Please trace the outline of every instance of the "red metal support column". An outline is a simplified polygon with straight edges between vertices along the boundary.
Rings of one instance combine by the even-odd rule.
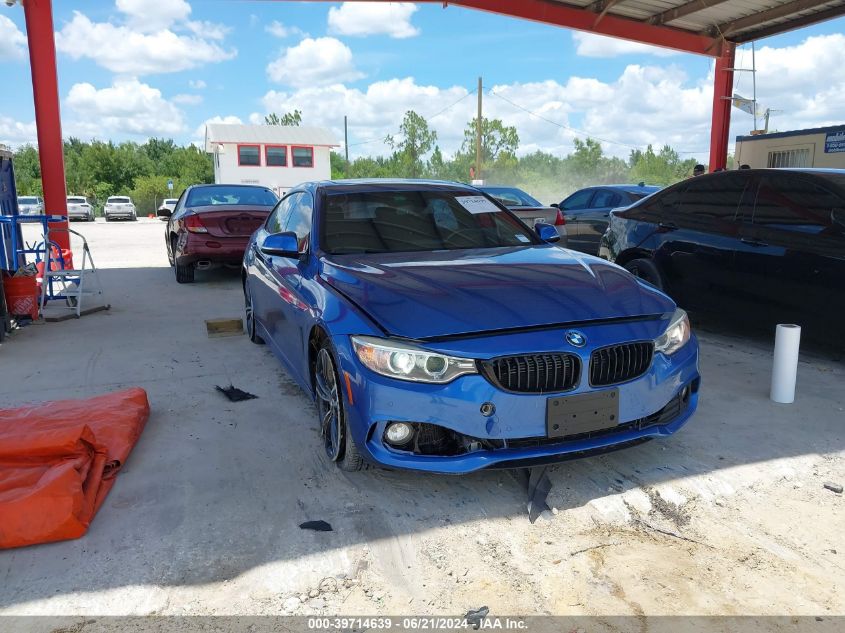
[[[39,153],[45,213],[52,215],[67,215],[65,178],[55,48],[51,0],[26,0],[22,3],[24,8],[30,58]],[[69,234],[60,231],[54,238],[61,248],[70,249]],[[53,224],[54,228],[68,225],[64,224]]]
[[[711,172],[717,169],[726,167],[727,160],[733,89],[733,83],[735,56],[735,44],[726,41],[723,46],[722,55],[716,59],[715,70],[711,138],[710,161],[709,167]]]

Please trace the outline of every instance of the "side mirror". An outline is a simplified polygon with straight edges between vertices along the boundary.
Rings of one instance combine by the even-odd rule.
[[[172,216],[173,211],[171,209],[165,208],[161,208],[163,209],[158,209],[156,213],[157,217],[164,218],[168,218]]]
[[[560,241],[560,236],[555,226],[541,222],[535,223],[535,231],[541,240],[548,243],[554,243]]]
[[[296,234],[292,232],[282,232],[284,233],[271,234],[266,237],[260,246],[260,251],[265,254],[291,258],[298,258],[300,254],[298,247],[298,240]]]

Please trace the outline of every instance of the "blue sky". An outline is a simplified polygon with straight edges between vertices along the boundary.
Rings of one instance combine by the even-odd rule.
[[[199,138],[206,120],[260,121],[266,112],[300,108],[305,123],[332,128],[341,140],[343,115],[349,115],[351,154],[384,153],[383,135],[395,132],[405,110],[412,108],[427,117],[447,109],[431,121],[447,154],[458,148],[465,123],[473,116],[475,83],[480,74],[486,86],[526,110],[495,96],[485,94],[485,113],[518,127],[524,152],[539,148],[565,155],[576,136],[592,135],[604,139],[607,152],[625,156],[633,147],[667,142],[693,156],[707,154],[712,64],[709,59],[578,34],[568,30],[455,7],[397,4],[389,15],[366,12],[388,10],[370,3],[325,3],[176,0],[118,0],[114,2],[54,2],[64,134],[83,137],[143,140],[152,135],[173,137],[183,144]],[[841,62],[845,21],[840,19],[758,42],[758,92],[761,103],[782,111],[772,120],[781,129],[845,122],[845,74]],[[0,91],[0,141],[15,145],[34,140],[32,97],[28,61],[21,41],[24,25],[22,8],[0,7],[0,71],[11,90]],[[750,130],[750,116],[736,112],[734,134]],[[738,91],[751,96],[750,74],[737,77]],[[741,49],[738,65],[751,66],[748,47]],[[540,113],[557,126],[525,111]]]

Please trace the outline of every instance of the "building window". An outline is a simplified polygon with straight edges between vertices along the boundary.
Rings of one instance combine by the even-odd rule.
[[[292,147],[292,161],[294,167],[313,167],[314,165],[313,147]]]
[[[797,150],[774,151],[768,153],[768,160],[767,167],[772,168],[798,168],[809,167],[809,149],[795,149]]]
[[[287,164],[287,146],[269,146],[265,146],[265,162],[266,166],[274,166],[285,167]]]
[[[260,166],[260,146],[256,145],[238,145],[238,162],[239,166]]]

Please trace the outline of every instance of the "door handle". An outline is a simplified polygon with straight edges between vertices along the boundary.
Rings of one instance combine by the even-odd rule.
[[[679,228],[673,223],[661,222],[657,225],[660,229],[669,230],[676,230]]]
[[[749,238],[740,238],[741,243],[752,246],[757,247],[765,247],[769,245],[764,242],[757,240]]]

